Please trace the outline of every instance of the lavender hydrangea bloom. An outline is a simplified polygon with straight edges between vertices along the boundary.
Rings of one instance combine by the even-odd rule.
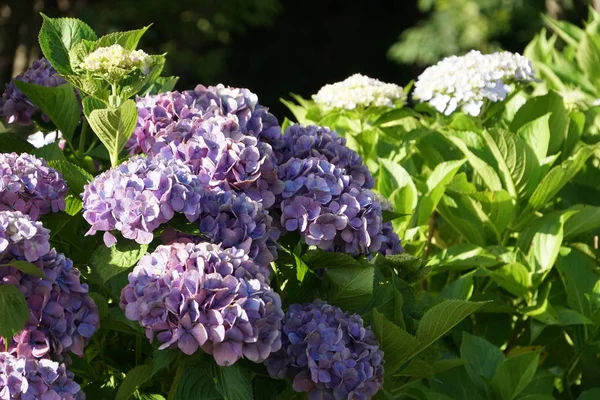
[[[39,216],[52,212],[65,211],[65,195],[68,189],[60,173],[47,165],[44,160],[25,153],[19,155],[15,153],[0,153],[0,211],[9,210],[16,210],[28,214],[33,220],[37,220]]]
[[[294,304],[289,307],[283,322],[282,349],[269,357],[265,363],[271,376],[292,379],[294,391],[308,393],[309,400],[318,399],[350,399],[363,400],[370,399],[383,385],[383,354],[372,330],[364,327],[363,321],[358,314],[351,315],[320,300],[307,304]]]
[[[291,158],[297,158],[302,159],[312,157],[329,161],[337,167],[343,169],[345,173],[353,178],[353,183],[359,187],[369,189],[374,188],[374,179],[363,162],[362,158],[355,152],[346,146],[346,140],[333,131],[327,128],[313,125],[304,127],[298,124],[294,124],[287,128],[281,138],[273,144],[277,159],[280,164],[287,162]]]
[[[302,159],[293,158],[279,167],[279,176],[285,187],[280,197],[281,217],[281,226],[288,231],[299,231],[304,237],[307,244],[317,246],[323,250],[344,252],[353,255],[376,253],[380,249],[382,238],[382,213],[380,204],[371,191],[363,188],[344,170],[325,160],[313,157]]]
[[[93,300],[88,294],[88,285],[80,283],[80,271],[74,268],[71,260],[53,249],[34,263],[44,273],[45,278],[36,277],[22,272],[13,267],[0,267],[0,284],[13,284],[23,293],[29,308],[29,316],[24,330],[14,337],[9,344],[9,351],[19,357],[47,357],[50,353],[67,359],[69,350],[82,358],[85,346],[99,326],[99,317],[97,307]],[[0,263],[11,265],[11,259],[4,259]],[[4,342],[0,338],[0,346],[4,346]]]
[[[276,242],[279,236],[279,231],[272,227],[272,219],[261,203],[255,201],[244,194],[238,194],[232,191],[209,191],[204,194],[200,201],[200,210],[197,222],[201,236],[193,236],[177,232],[171,229],[166,229],[162,236],[163,242],[168,243],[179,241],[183,238],[193,241],[208,241],[212,243],[219,244],[224,248],[229,248],[233,247],[244,250],[258,265],[266,266],[277,257]]]
[[[132,239],[141,244],[151,243],[153,236],[152,232],[162,224],[172,219],[175,213],[181,213],[191,222],[197,220],[200,210],[200,202],[203,186],[199,179],[181,161],[158,158],[134,157],[124,163],[96,177],[90,184],[85,186],[83,197],[84,217],[91,227],[87,234],[94,234],[98,231],[105,231],[104,240],[107,246],[113,245],[117,239],[109,232],[117,229],[126,239]]]
[[[67,370],[65,365],[46,359],[39,360],[15,357],[7,353],[0,353],[0,399],[7,400],[11,399],[18,400],[85,400],[85,394],[74,380],[74,374]]]
[[[27,215],[19,211],[0,211],[0,259],[7,257],[22,258],[30,262],[36,261],[50,250],[50,246],[49,241],[50,237],[48,229],[44,228],[41,222],[34,221]]]
[[[23,73],[14,78],[10,83],[6,85],[6,90],[0,99],[0,117],[6,117],[9,123],[18,123],[22,125],[31,125],[33,116],[34,117],[40,114],[45,123],[50,121],[46,115],[41,113],[41,110],[30,101],[28,97],[15,86],[14,81],[18,80],[43,86],[50,87],[58,86],[66,82],[49,63],[45,58],[41,58],[33,63],[31,67]]]
[[[249,258],[235,249],[223,250],[220,246],[207,243],[175,243],[168,246],[160,246],[151,254],[144,256],[129,277],[129,283],[122,291],[120,304],[129,320],[140,322],[150,340],[158,340],[162,348],[179,348],[186,354],[193,354],[200,348],[213,356],[219,365],[231,365],[243,356],[254,362],[261,362],[281,347],[280,330],[283,313],[279,296],[254,274],[262,269],[257,266],[251,266],[252,262]]]

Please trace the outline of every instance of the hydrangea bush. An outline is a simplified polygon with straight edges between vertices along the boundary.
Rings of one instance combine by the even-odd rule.
[[[294,96],[297,103],[284,100],[297,121],[276,118],[251,90],[220,85],[175,91],[176,77],[161,76],[166,57],[147,54],[136,45],[148,28],[99,36],[81,20],[44,17],[39,43],[45,57],[7,85],[0,109],[8,124],[36,124],[43,140],[34,146],[17,132],[0,133],[0,302],[0,398],[5,399],[312,399],[594,399],[599,323],[597,240],[599,226],[597,109],[568,105],[551,89],[561,78],[543,81],[549,70],[516,53],[470,54],[451,57],[424,71],[412,89],[356,74],[343,81],[325,86],[309,100]],[[586,47],[568,50],[589,74],[592,48],[600,39],[590,36]],[[44,140],[50,130],[60,132],[61,143]],[[525,52],[540,58],[549,46]],[[560,37],[585,34],[572,28]]]

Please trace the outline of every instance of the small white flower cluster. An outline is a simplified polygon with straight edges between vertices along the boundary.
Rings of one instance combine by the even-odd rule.
[[[142,50],[126,50],[121,45],[115,44],[108,47],[101,47],[86,56],[84,60],[80,65],[81,68],[90,72],[98,74],[111,74],[115,71],[123,70],[128,71],[138,68],[145,76],[148,73],[152,64],[152,58]]]
[[[517,82],[532,82],[535,78],[535,73],[529,60],[517,53],[499,52],[486,55],[474,50],[463,56],[453,56],[445,58],[437,64],[426,69],[419,77],[415,85],[413,97],[421,102],[427,102],[436,109],[446,115],[450,115],[459,108],[466,113],[472,116],[478,116],[486,98],[492,102],[503,101],[512,89],[510,84]]]
[[[351,110],[361,106],[364,107],[374,106],[379,107],[393,107],[396,100],[404,100],[405,94],[402,87],[394,84],[386,83],[380,81],[360,74],[354,74],[343,81],[323,86],[316,95],[313,96],[313,100],[321,107],[326,110],[333,109],[344,109]]]

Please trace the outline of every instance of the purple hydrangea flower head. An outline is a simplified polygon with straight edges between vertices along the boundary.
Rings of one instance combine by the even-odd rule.
[[[45,123],[50,121],[46,115],[41,113],[41,110],[30,101],[28,97],[15,86],[14,81],[17,80],[48,87],[56,87],[67,82],[63,79],[44,57],[33,63],[31,67],[23,73],[14,78],[10,83],[6,85],[6,90],[0,99],[0,117],[6,117],[9,123],[17,123],[23,125],[31,125],[33,116],[34,117],[40,114]]]
[[[41,360],[16,357],[8,353],[0,353],[0,399],[5,400],[85,400],[86,396],[74,379],[74,374],[66,369],[65,365],[46,359]]]
[[[0,153],[0,211],[7,210],[16,210],[28,214],[33,220],[37,220],[40,216],[52,212],[65,211],[65,196],[68,188],[60,173],[47,165],[44,160],[25,153],[19,155],[15,153]]]
[[[382,210],[379,202],[371,191],[363,188],[343,169],[338,167],[326,160],[315,157],[301,158],[292,158],[279,167],[279,177],[284,183],[284,189],[279,197],[281,213],[281,226],[288,231],[299,231],[304,237],[307,244],[317,246],[323,250],[344,252],[353,255],[376,253],[380,249],[383,237],[382,232]]]
[[[276,156],[280,164],[287,162],[291,158],[297,158],[302,159],[313,157],[328,161],[337,167],[343,169],[345,173],[353,178],[353,183],[361,188],[372,189],[374,186],[374,180],[367,168],[363,163],[362,158],[355,152],[346,146],[346,140],[333,131],[327,128],[313,125],[309,126],[302,126],[298,124],[294,124],[287,128],[281,138],[273,144]]]
[[[363,400],[370,399],[382,387],[384,370],[383,363],[383,354],[372,330],[364,325],[360,315],[344,313],[341,309],[316,299],[313,303],[291,305],[286,313],[282,330],[282,348],[270,356],[265,363],[271,376],[293,380],[293,388],[298,392],[308,392],[308,399],[330,399],[341,400],[350,399]]]
[[[29,216],[19,211],[0,211],[0,259],[6,257],[23,258],[30,262],[36,261],[50,250],[50,246],[49,241],[50,237],[49,230],[43,227],[42,223],[37,221],[32,221]]]
[[[45,274],[44,278],[36,277],[22,272],[13,267],[4,267],[0,269],[0,284],[13,284],[23,293],[29,308],[29,316],[24,330],[14,337],[9,344],[9,351],[19,357],[46,357],[50,354],[67,359],[69,350],[82,358],[85,346],[99,326],[99,317],[97,307],[93,300],[88,294],[88,286],[80,282],[80,271],[74,268],[71,260],[53,249],[34,263]],[[10,265],[11,259],[5,259],[0,262]],[[5,345],[0,338],[0,347]]]
[[[406,250],[401,246],[401,240],[398,235],[394,232],[394,228],[391,221],[383,222],[382,229],[382,236],[381,247],[378,252],[383,255],[393,255],[402,253]],[[393,211],[393,207],[389,200],[382,196],[376,195],[377,200],[380,202],[382,211]]]
[[[264,282],[263,269],[252,262],[245,253],[234,249],[223,249],[217,245],[206,243],[176,243],[166,246],[159,246],[154,252],[143,257],[129,276],[129,283],[122,291],[120,304],[129,320],[140,322],[150,340],[158,340],[161,348],[178,348],[186,354],[192,354],[200,349],[212,355],[219,365],[230,365],[243,357],[255,362],[262,362],[273,352],[281,347],[280,330],[283,313],[279,296]]]
[[[175,213],[183,214],[190,222],[197,220],[200,210],[200,202],[203,186],[198,177],[193,174],[188,167],[180,161],[149,157],[145,158],[137,156],[98,176],[85,188],[83,195],[84,218],[92,225],[87,234],[94,234],[98,231],[105,231],[104,240],[107,246],[114,244],[116,239],[110,232],[117,229],[126,239],[132,239],[141,244],[151,243],[153,236],[152,232],[162,224],[172,219]]]
[[[221,245],[224,249],[233,247],[244,250],[258,265],[266,266],[277,257],[276,242],[279,236],[279,231],[272,227],[272,218],[262,204],[253,200],[249,196],[231,191],[208,191],[202,197],[200,203],[200,212],[197,222],[200,234],[199,236],[193,236],[177,232],[171,229],[166,229],[162,238],[165,243],[179,241],[183,238],[196,242],[205,241]]]

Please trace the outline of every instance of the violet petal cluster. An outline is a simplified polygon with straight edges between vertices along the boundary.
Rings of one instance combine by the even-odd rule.
[[[35,261],[50,251],[50,243],[49,245],[50,234],[49,230],[43,227],[42,223],[37,221],[32,221],[29,216],[19,211],[0,211],[0,259],[7,257],[16,258],[23,258],[30,262]]]
[[[23,294],[29,307],[29,316],[24,330],[9,341],[9,351],[19,357],[46,357],[50,355],[68,358],[68,351],[82,357],[85,346],[99,327],[99,316],[97,306],[89,295],[88,285],[80,282],[80,271],[73,267],[73,262],[53,249],[33,263],[44,273],[45,278],[36,277],[22,272],[12,266],[0,268],[0,284],[14,284]],[[8,258],[0,260],[0,263],[10,265],[12,260]],[[0,348],[6,344],[0,338]]]
[[[6,85],[6,90],[0,98],[0,117],[5,117],[9,123],[17,123],[23,125],[31,125],[33,117],[41,114],[41,118],[46,122],[50,121],[48,117],[35,105],[29,99],[22,91],[15,86],[14,81],[16,80],[48,87],[53,87],[67,83],[44,57],[33,63],[31,67],[23,73],[15,77],[10,83]]]
[[[177,232],[172,229],[165,229],[162,238],[164,243],[170,243],[184,239],[197,242],[206,241],[221,245],[224,249],[233,247],[244,250],[253,261],[262,266],[266,266],[277,257],[276,242],[279,236],[279,231],[272,226],[272,219],[261,203],[253,200],[249,196],[231,191],[207,191],[201,198],[199,206],[200,210],[197,221],[200,235],[194,236]]]
[[[291,158],[305,158],[314,157],[320,159],[326,160],[333,164],[338,168],[344,169],[346,174],[353,178],[352,183],[361,188],[372,189],[374,186],[374,179],[358,154],[346,146],[346,140],[333,131],[328,128],[314,125],[308,126],[302,126],[298,124],[294,124],[287,128],[281,138],[273,145],[279,164],[287,162]]]
[[[48,166],[46,162],[26,153],[19,155],[15,153],[0,153],[0,211],[9,210],[20,211],[30,216],[33,220],[37,220],[42,215],[52,212],[65,211],[65,196],[68,190],[66,183],[59,172]]]
[[[284,183],[284,189],[281,195],[281,226],[288,231],[299,231],[304,237],[307,244],[317,246],[323,250],[344,252],[351,255],[376,253],[381,248],[382,234],[382,215],[381,206],[374,193],[367,189],[360,188],[356,181],[342,169],[326,160],[312,157],[302,159],[292,158],[279,167],[279,177]]]
[[[219,365],[230,365],[243,357],[255,362],[261,362],[281,347],[280,330],[283,313],[279,296],[261,279],[257,279],[257,271],[262,271],[244,253],[234,249],[223,249],[217,245],[206,243],[176,243],[166,246],[159,246],[154,252],[143,257],[129,276],[129,283],[122,291],[120,304],[128,319],[139,322],[150,341],[157,340],[162,348],[178,348],[186,354],[192,354],[200,349],[212,355]]]
[[[0,353],[0,399],[7,400],[84,400],[86,396],[74,379],[74,374],[66,369],[65,365],[46,359],[37,360],[37,359],[18,358],[8,353]]]
[[[363,400],[370,399],[382,387],[384,370],[383,363],[383,354],[372,330],[364,325],[360,315],[344,313],[341,309],[316,299],[313,303],[290,305],[283,322],[282,349],[269,357],[265,363],[271,376],[293,380],[293,388],[298,392],[308,392],[308,399]]]
[[[181,161],[150,157],[146,158],[137,156],[97,176],[90,184],[85,186],[83,201],[84,217],[91,227],[87,234],[94,234],[98,231],[105,231],[104,240],[107,247],[112,245],[117,241],[111,231],[118,230],[125,238],[134,240],[142,245],[153,241],[153,231],[162,224],[172,219],[176,212],[182,214],[191,222],[197,220],[200,210],[200,202],[203,186],[200,180]]]

